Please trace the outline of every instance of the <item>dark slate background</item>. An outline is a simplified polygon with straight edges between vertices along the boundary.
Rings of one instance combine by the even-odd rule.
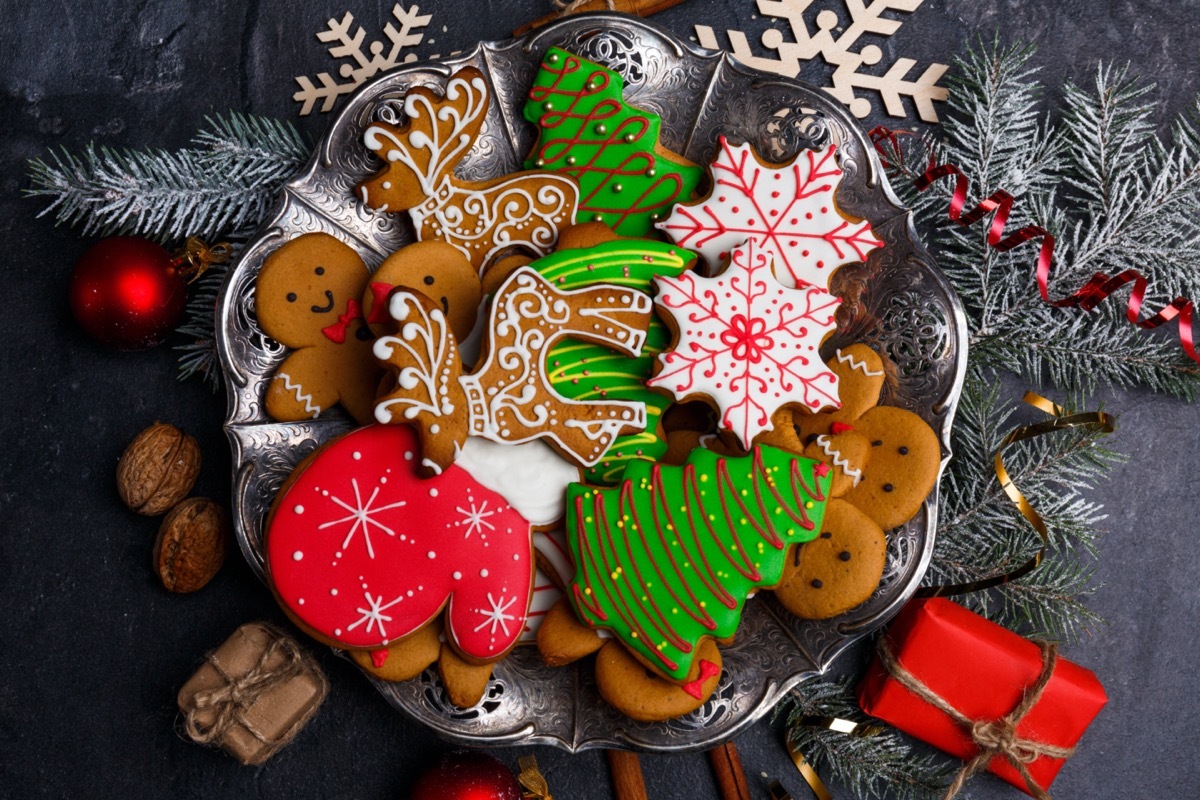
[[[136,432],[157,418],[178,424],[200,438],[206,461],[197,492],[228,501],[230,460],[222,430],[223,401],[198,382],[176,383],[174,353],[167,347],[139,354],[115,354],[88,340],[73,324],[66,303],[65,278],[89,242],[37,215],[39,203],[19,197],[27,182],[25,161],[58,146],[76,152],[88,142],[116,146],[183,147],[208,114],[232,108],[294,120],[315,140],[329,117],[297,118],[293,77],[336,68],[315,36],[329,18],[350,9],[373,37],[392,5],[354,0],[257,0],[244,5],[213,0],[44,4],[1,0],[0,220],[6,302],[0,321],[0,372],[8,401],[0,422],[0,738],[0,795],[14,797],[403,797],[412,779],[447,746],[388,707],[349,664],[321,653],[334,688],[322,712],[295,743],[264,766],[250,769],[176,736],[174,694],[204,654],[244,620],[283,617],[240,559],[234,557],[211,585],[192,597],[170,596],[159,587],[148,563],[157,522],[128,513],[116,496],[112,478],[118,455]],[[1097,398],[1122,417],[1115,444],[1131,457],[1099,495],[1109,511],[1091,606],[1111,622],[1065,654],[1099,673],[1111,700],[1054,786],[1056,798],[1193,798],[1200,684],[1191,673],[1200,653],[1194,634],[1200,603],[1200,567],[1196,559],[1197,410],[1182,402],[1139,392],[1116,392]],[[1099,57],[1133,64],[1133,72],[1159,84],[1154,96],[1165,114],[1188,106],[1198,92],[1197,3],[1190,0],[1059,2],[928,0],[883,47],[885,65],[902,56],[946,63],[976,34],[1039,41],[1038,63],[1052,88],[1066,78],[1088,81]],[[419,54],[445,53],[495,38],[547,9],[541,0],[466,2],[427,0],[422,9],[435,15]],[[607,771],[599,752],[571,755],[544,746],[535,752],[559,800],[610,797]],[[643,756],[651,798],[694,800],[717,796],[704,756]],[[780,778],[798,799],[808,796],[782,749],[779,728],[764,721],[736,740],[756,797],[765,797],[763,773]],[[695,23],[746,30],[754,43],[765,24],[750,1],[691,0],[656,20],[684,36]],[[975,798],[1016,797],[1016,791],[986,776],[970,787]],[[515,769],[518,749],[495,751]],[[837,0],[821,0],[809,11],[842,6]]]

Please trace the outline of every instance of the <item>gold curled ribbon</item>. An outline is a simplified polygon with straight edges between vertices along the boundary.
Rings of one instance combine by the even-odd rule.
[[[182,271],[190,283],[196,281],[211,265],[227,263],[232,256],[233,248],[228,242],[221,242],[210,246],[198,237],[188,237],[183,248],[177,251],[174,256],[176,265],[182,267]]]
[[[523,788],[523,796],[525,800],[553,800],[547,781],[540,771],[535,756],[530,755],[518,757],[518,764],[521,770],[517,777],[519,782]]]
[[[808,715],[800,717],[799,725],[806,727],[820,728],[862,738],[874,736],[883,731],[883,726],[876,723],[856,722],[842,718]],[[832,795],[811,764],[793,741],[789,739],[787,743],[788,752],[800,774],[804,779],[818,800],[832,800]]]
[[[1000,444],[994,456],[994,468],[1002,489],[1040,536],[1042,545],[1037,554],[1016,569],[999,575],[968,582],[919,588],[914,596],[920,598],[958,595],[992,588],[1023,577],[1040,565],[1050,544],[1048,529],[1042,517],[1014,484],[1003,460],[1003,453],[1007,447],[1017,442],[1060,431],[1084,428],[1106,434],[1115,431],[1116,418],[1102,411],[1073,413],[1031,390],[1023,396],[1024,402],[1052,416],[1039,423],[1021,426],[1010,432]]]

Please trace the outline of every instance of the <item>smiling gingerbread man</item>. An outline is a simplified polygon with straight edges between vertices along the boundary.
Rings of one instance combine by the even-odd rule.
[[[314,418],[333,404],[341,404],[357,422],[368,423],[372,420],[374,395],[380,372],[371,352],[374,337],[363,318],[360,301],[370,273],[357,252],[326,233],[308,233],[287,242],[266,259],[256,282],[256,307],[260,325],[269,336],[293,350],[277,369],[268,387],[265,399],[266,412],[276,421],[295,421]]]

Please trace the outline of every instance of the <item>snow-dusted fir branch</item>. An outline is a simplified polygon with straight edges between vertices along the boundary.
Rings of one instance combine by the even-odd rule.
[[[856,798],[895,798],[899,800],[925,800],[941,796],[957,766],[946,758],[920,747],[894,729],[887,726],[870,736],[849,735],[806,724],[806,717],[834,717],[859,722],[868,721],[857,705],[852,681],[830,681],[815,679],[804,683],[793,693],[787,719],[788,741],[812,763],[814,768],[825,780],[848,787]]]
[[[208,120],[208,127],[199,133],[190,147],[173,152],[160,149],[118,149],[90,146],[78,154],[58,150],[30,163],[31,188],[25,194],[50,200],[42,214],[53,214],[57,222],[81,226],[85,235],[135,234],[162,241],[177,241],[189,235],[213,238],[260,223],[285,180],[299,169],[310,149],[290,123],[231,112]]]
[[[1090,392],[1099,385],[1142,386],[1191,399],[1200,383],[1200,371],[1166,332],[1146,334],[1125,320],[1126,288],[1092,312],[1054,308],[1040,301],[1035,278],[1036,242],[1002,253],[986,245],[984,223],[964,229],[946,220],[946,203],[953,186],[944,179],[922,194],[911,183],[932,161],[957,164],[971,179],[968,207],[1001,188],[1016,198],[1008,232],[1033,223],[1049,229],[1057,239],[1049,289],[1053,297],[1066,296],[1100,271],[1111,274],[1133,267],[1150,279],[1147,308],[1157,309],[1179,294],[1195,297],[1200,285],[1200,252],[1190,245],[1200,231],[1200,104],[1175,121],[1168,136],[1161,136],[1150,86],[1141,85],[1123,69],[1101,66],[1088,89],[1068,82],[1061,95],[1061,112],[1053,119],[1041,111],[1043,87],[1029,62],[1034,50],[1028,46],[1005,47],[995,42],[978,45],[956,63],[943,139],[905,140],[900,158],[893,158],[892,180],[914,212],[938,262],[956,287],[967,312],[973,367],[1014,371],[1031,381]]]

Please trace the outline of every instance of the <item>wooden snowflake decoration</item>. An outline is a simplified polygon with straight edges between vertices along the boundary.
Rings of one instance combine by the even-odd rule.
[[[930,64],[917,78],[908,77],[917,62],[909,58],[897,58],[882,76],[863,71],[883,61],[883,50],[875,44],[857,46],[864,35],[892,36],[904,22],[883,16],[888,11],[914,12],[924,0],[845,0],[849,20],[846,24],[835,10],[823,10],[815,16],[816,30],[812,31],[804,15],[814,0],[758,0],[757,9],[763,16],[783,19],[789,24],[794,41],[786,41],[783,31],[770,27],[761,37],[762,46],[779,54],[776,58],[755,55],[743,31],[727,30],[732,54],[748,66],[795,78],[804,64],[820,59],[834,68],[828,85],[823,88],[845,105],[859,119],[867,117],[872,111],[872,101],[857,94],[859,90],[878,92],[889,115],[902,118],[906,116],[903,98],[911,98],[919,116],[925,122],[935,123],[939,121],[933,102],[947,100],[949,90],[936,84],[949,67],[939,63]],[[719,43],[712,27],[696,25],[697,36],[701,46],[718,49]]]
[[[406,48],[414,47],[422,42],[424,34],[418,31],[429,24],[432,14],[420,15],[418,6],[414,5],[406,9],[397,2],[391,13],[399,27],[388,21],[383,30],[386,41],[373,41],[364,49],[365,29],[360,25],[353,31],[355,19],[351,12],[346,12],[341,19],[331,18],[327,21],[327,28],[317,34],[318,40],[329,45],[329,55],[335,59],[347,59],[339,69],[340,81],[324,71],[316,76],[318,86],[307,75],[294,78],[301,88],[293,96],[294,101],[302,103],[300,116],[311,114],[317,102],[321,102],[320,113],[327,113],[333,108],[338,98],[353,91],[364,82],[380,72],[418,59],[416,54]]]
[[[673,348],[659,355],[660,369],[647,385],[667,390],[678,400],[703,397],[717,406],[722,426],[734,433],[748,450],[756,435],[772,429],[771,415],[783,405],[803,405],[813,410],[838,403],[837,376],[825,366],[817,351],[823,339],[836,328],[834,315],[840,299],[817,287],[788,288],[775,279],[771,252],[750,240],[732,251],[729,267],[717,277],[707,278],[688,272],[676,278],[657,278],[659,292],[655,302],[672,319],[677,335]]]
[[[749,145],[732,146],[721,136],[718,154],[711,166],[713,188],[708,198],[692,205],[677,204],[668,218],[657,225],[677,244],[698,251],[715,272],[735,247],[750,238],[774,258],[778,281],[789,287],[812,285],[827,290],[831,273],[846,263],[864,260],[869,251],[883,244],[872,234],[869,222],[847,220],[837,210],[833,196],[843,174],[835,159],[835,145],[802,152],[792,163],[777,167],[761,163]]]

